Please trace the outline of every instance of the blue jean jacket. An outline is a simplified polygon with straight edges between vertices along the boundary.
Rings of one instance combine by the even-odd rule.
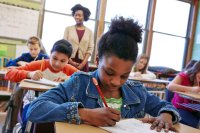
[[[95,86],[92,81],[92,77],[98,78],[98,72],[96,71],[91,73],[78,72],[72,75],[68,80],[63,83],[59,84],[57,87],[50,90],[43,94],[38,98],[32,102],[28,110],[27,115],[28,120],[37,123],[57,121],[66,121],[68,122],[75,121],[79,124],[81,122],[78,113],[78,108],[91,108],[89,109],[103,107],[103,104],[100,96]],[[153,95],[148,93],[141,83],[129,80],[127,80],[125,84],[121,87],[122,97],[123,101],[121,109],[121,118],[143,118],[146,112],[152,116],[157,116],[163,112],[170,112],[173,116],[173,123],[179,122],[180,118],[178,111],[169,103],[165,101],[161,100],[157,97]]]

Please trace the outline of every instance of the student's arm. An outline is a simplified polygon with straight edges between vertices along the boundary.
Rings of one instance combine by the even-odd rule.
[[[69,82],[64,82],[64,84],[59,84],[57,87],[50,90],[46,92],[39,97],[34,101],[31,104],[27,112],[27,117],[30,121],[38,123],[43,122],[63,121],[67,121],[69,122],[73,120],[77,120],[77,123],[81,122],[78,114],[78,110],[79,106],[81,109],[83,106],[80,102],[72,101],[70,102],[71,97],[73,100],[72,93],[74,88],[73,81],[71,78],[67,81]],[[72,90],[69,92],[68,94],[68,90]]]
[[[166,113],[171,114],[173,123],[177,123],[180,119],[180,116],[177,109],[170,103],[163,100],[160,100],[159,97],[156,96],[148,93],[149,92],[146,92],[146,96],[145,111],[146,112],[152,116],[156,117],[157,116],[158,116],[163,113]]]
[[[84,103],[88,100],[84,99],[88,97],[82,98],[79,99],[79,94],[86,93],[86,89],[81,87],[83,86],[78,85],[77,81],[79,81],[78,77],[72,76],[70,79],[61,84],[55,88],[50,90],[43,94],[34,101],[31,104],[27,112],[27,116],[28,120],[29,120],[36,123],[48,122],[61,121],[71,122],[75,120],[76,124],[80,124],[80,122],[86,123],[92,125],[101,126],[105,126],[114,125],[120,118],[120,112],[116,110],[109,108],[94,108],[93,104],[90,105],[88,101],[88,106],[90,106],[90,110],[89,108],[84,108],[83,102]],[[85,95],[87,94],[82,94]]]
[[[156,79],[156,75],[153,73],[149,71],[148,70],[146,74],[142,74],[142,76],[141,74],[142,78],[149,79]]]
[[[167,88],[171,91],[175,91],[186,92],[200,92],[200,87],[196,86],[193,86],[195,87],[181,85],[182,80],[180,76],[178,75],[173,79],[174,80],[170,82]]]
[[[15,59],[9,61],[6,65],[6,67],[13,66],[19,66],[17,63],[20,61],[24,61],[23,54],[21,56]]]
[[[5,76],[5,79],[8,80],[12,81],[13,82],[19,82],[24,79],[29,78],[28,75],[29,73],[37,70],[41,70],[40,69],[42,63],[41,59],[40,61],[36,61],[29,63],[25,66],[17,67],[18,68],[13,68],[9,69]]]

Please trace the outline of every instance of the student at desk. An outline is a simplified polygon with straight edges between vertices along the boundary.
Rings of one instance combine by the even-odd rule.
[[[149,57],[147,55],[143,54],[141,54],[138,58],[134,66],[133,65],[133,70],[131,74],[130,75],[130,76],[142,78],[147,79],[156,79],[156,75],[153,73],[149,71],[148,72],[148,67]]]
[[[200,91],[200,61],[197,61],[193,66],[184,72],[179,73],[174,79],[168,86],[168,88],[171,92],[172,91],[188,92],[199,93]],[[175,93],[173,98],[172,101],[173,105],[178,109],[182,118],[180,122],[187,125],[197,128],[199,128],[200,124],[200,113],[180,105],[178,104],[187,103],[195,103],[195,102],[185,98],[180,97],[178,93]]]
[[[148,93],[141,83],[127,80],[137,57],[138,49],[137,43],[142,41],[142,28],[132,18],[115,17],[112,21],[108,32],[103,35],[99,41],[98,46],[98,54],[99,60],[98,69],[91,73],[79,72],[71,76],[69,80],[50,90],[31,103],[27,113],[27,118],[31,121],[37,123],[59,121],[76,122],[77,124],[84,123],[97,126],[113,126],[122,118],[143,118],[147,112],[155,118],[142,119],[146,122],[152,122],[151,128],[159,131],[164,127],[167,131],[172,127],[172,123],[178,122],[180,118],[178,112],[171,104],[161,100],[157,97]],[[103,104],[102,100],[104,96],[107,104]],[[93,78],[97,79],[97,82],[93,82]],[[98,90],[102,91],[102,94],[98,93]],[[99,82],[100,89],[96,83]],[[104,107],[104,105],[108,105],[108,107]]]
[[[6,67],[15,66],[25,66],[27,63],[38,60],[41,60],[42,58],[46,59],[50,58],[45,54],[42,54],[41,50],[42,46],[41,40],[37,37],[33,36],[29,38],[27,42],[27,44],[29,51],[28,53],[24,53],[19,57],[13,60],[10,60],[6,65]]]
[[[74,67],[68,64],[68,61],[71,56],[72,52],[72,48],[71,44],[67,41],[63,39],[56,42],[55,43],[51,51],[50,59],[35,61],[20,67],[9,69],[6,75],[6,79],[15,82],[19,82],[24,79],[29,78],[27,79],[39,80],[42,78],[46,78],[46,79],[58,82],[62,82],[67,79],[69,78],[67,77],[73,74],[73,73],[77,71],[78,70]],[[23,100],[24,106],[22,107],[24,107],[22,115],[23,119],[23,130],[25,129],[26,121],[26,112],[30,102],[35,99],[34,92],[35,91],[29,91],[25,96]]]

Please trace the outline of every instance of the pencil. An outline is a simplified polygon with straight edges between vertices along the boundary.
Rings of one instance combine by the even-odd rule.
[[[103,93],[102,93],[97,81],[95,78],[92,78],[93,82],[94,83],[99,94],[102,99],[103,103],[104,103],[105,107],[109,107],[108,106],[103,95]]]
[[[35,62],[38,57],[37,55],[34,59]]]
[[[42,57],[42,61],[40,69],[42,71],[43,66],[44,62],[44,57]]]

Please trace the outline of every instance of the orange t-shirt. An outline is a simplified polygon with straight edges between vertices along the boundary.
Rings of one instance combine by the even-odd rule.
[[[45,59],[47,60],[42,60],[34,61],[30,63],[27,64],[27,65],[11,69],[9,69],[5,76],[5,79],[14,82],[20,82],[22,80],[27,78],[27,76],[28,72],[33,71],[39,70],[41,69],[41,65],[43,62],[42,70],[45,74],[45,78],[52,80],[52,77],[56,75],[59,76],[65,76],[63,75],[69,76],[73,74],[75,72],[79,70],[77,69],[69,64],[68,64],[60,71],[54,71],[51,66],[49,60],[50,59]]]

